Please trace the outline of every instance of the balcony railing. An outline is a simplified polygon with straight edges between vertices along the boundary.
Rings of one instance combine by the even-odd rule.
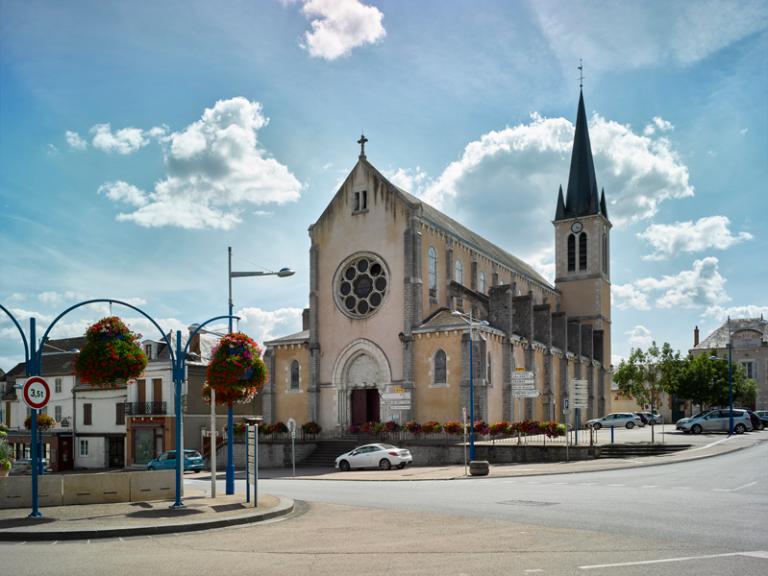
[[[162,401],[160,402],[125,402],[125,414],[128,416],[167,415],[167,409],[166,402]]]

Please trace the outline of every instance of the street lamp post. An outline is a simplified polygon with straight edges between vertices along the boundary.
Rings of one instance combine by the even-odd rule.
[[[277,271],[232,271],[232,248],[228,246],[228,313],[229,317],[228,328],[228,332],[232,334],[233,328],[232,318],[233,310],[232,287],[232,278],[262,276],[269,276],[288,277],[294,275],[294,271],[285,267]],[[235,485],[234,478],[235,474],[233,449],[234,423],[233,404],[230,402],[227,409],[227,453],[226,476],[226,487],[225,491],[227,495],[232,495],[235,491]]]
[[[734,431],[733,396],[732,358],[732,343],[730,321],[730,316],[728,319],[728,340],[727,344],[728,356],[728,375],[729,397],[729,435],[733,435]]]
[[[468,323],[469,329],[469,379],[470,411],[469,458],[470,462],[475,460],[475,433],[474,429],[475,425],[474,410],[474,375],[473,352],[473,341],[472,337],[474,326],[478,325],[483,326],[487,326],[489,322],[485,321],[478,322],[474,321],[470,310],[469,315],[459,311],[453,311],[452,315],[459,317],[463,320]]]

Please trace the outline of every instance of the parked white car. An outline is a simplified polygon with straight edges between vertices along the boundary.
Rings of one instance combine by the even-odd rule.
[[[378,443],[360,446],[337,457],[335,463],[335,468],[345,471],[355,468],[379,468],[383,470],[388,470],[394,467],[401,469],[412,463],[413,459],[409,450],[399,448],[390,444]]]
[[[587,426],[595,429],[599,429],[604,427],[608,428],[625,427],[628,429],[632,429],[636,426],[641,427],[644,425],[640,417],[634,413],[611,413],[601,418],[597,418],[586,421]]]

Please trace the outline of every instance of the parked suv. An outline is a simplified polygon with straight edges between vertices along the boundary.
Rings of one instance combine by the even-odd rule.
[[[169,450],[160,455],[159,457],[150,461],[147,466],[147,470],[176,469],[176,450]],[[197,450],[184,449],[184,471],[190,470],[195,472],[199,472],[203,469],[204,463],[203,458]]]
[[[729,409],[716,409],[689,419],[684,419],[677,422],[677,429],[681,430],[686,433],[690,432],[695,434],[699,434],[703,432],[729,432]],[[733,429],[735,433],[740,434],[753,429],[750,417],[746,410],[738,409],[733,409]]]
[[[630,429],[636,426],[641,427],[644,425],[640,417],[634,413],[612,413],[601,418],[591,419],[586,422],[587,426],[595,429],[599,429],[603,427],[609,428],[624,427]]]

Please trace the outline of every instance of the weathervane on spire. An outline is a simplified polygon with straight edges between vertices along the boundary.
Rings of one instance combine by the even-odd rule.
[[[361,138],[356,142],[361,145],[360,157],[363,158],[365,157],[365,143],[369,140],[365,137],[364,133],[361,133]]]
[[[583,73],[583,65],[581,57],[580,59],[580,64],[577,68],[580,72],[580,78],[579,76],[580,84],[580,91],[583,87],[583,78],[584,80]]]

